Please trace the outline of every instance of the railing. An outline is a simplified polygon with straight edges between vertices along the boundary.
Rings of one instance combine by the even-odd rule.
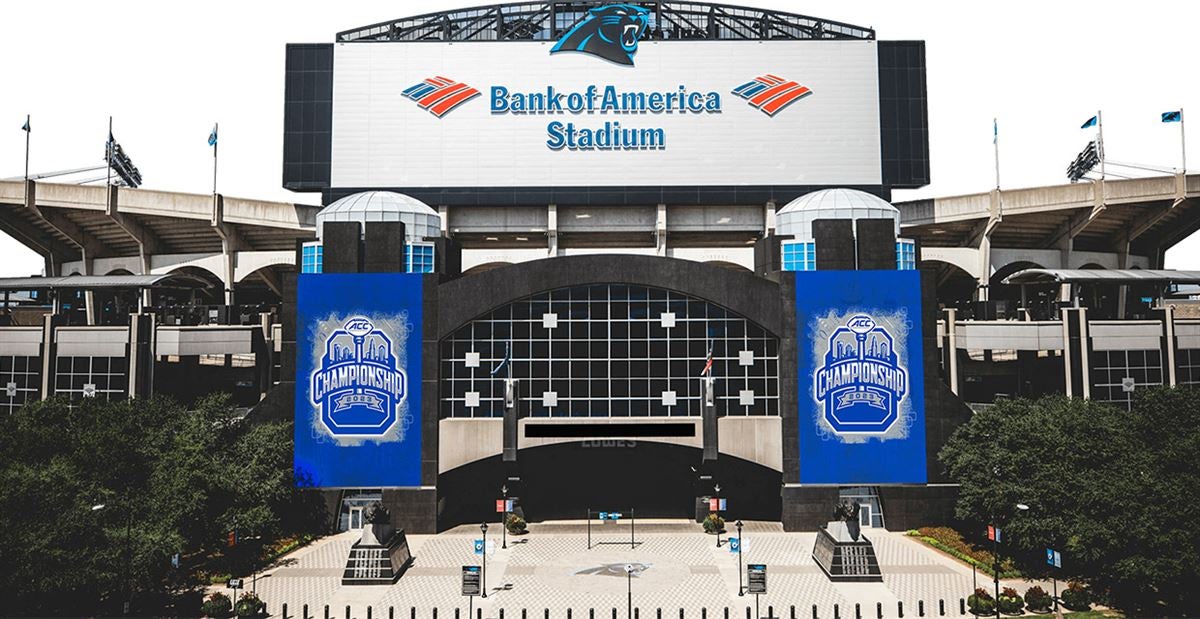
[[[859,603],[824,607],[817,604],[788,606],[785,615],[782,606],[778,615],[773,604],[762,609],[756,610],[754,605],[745,605],[743,614],[739,608],[722,607],[720,613],[713,613],[711,619],[757,619],[785,619],[882,619],[886,618],[966,616],[969,612],[965,598],[958,598],[956,606],[953,600],[938,599],[935,604],[926,605],[925,600],[918,600],[915,608],[905,606],[904,601],[897,601],[895,607],[878,601],[874,605]],[[412,606],[398,609],[394,606],[380,607],[378,615],[374,606],[359,607],[355,613],[350,605],[344,605],[340,614],[328,604],[310,609],[308,604],[302,605],[299,614],[292,614],[287,603],[281,605],[281,619],[384,619],[466,619],[484,619],[484,608],[474,608],[470,614],[463,608],[441,609],[437,607],[419,610]],[[583,614],[576,618],[572,608],[561,610],[521,608],[511,619],[584,619]],[[641,607],[623,608],[609,607],[607,614],[603,609],[587,608],[586,619],[641,619]],[[662,607],[654,608],[653,616],[648,611],[646,619],[710,619],[708,607],[694,610],[678,609],[677,613],[664,613]],[[505,608],[487,610],[487,619],[506,619]]]

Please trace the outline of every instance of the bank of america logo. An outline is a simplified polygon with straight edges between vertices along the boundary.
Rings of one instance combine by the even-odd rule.
[[[466,84],[458,82],[442,76],[433,76],[404,90],[403,95],[417,102],[419,106],[439,118],[469,100],[482,93]]]
[[[731,92],[736,95],[747,100],[750,105],[758,109],[769,116],[773,116],[793,103],[812,94],[812,90],[794,81],[790,81],[778,76],[770,74],[764,74],[747,83],[740,85]]]

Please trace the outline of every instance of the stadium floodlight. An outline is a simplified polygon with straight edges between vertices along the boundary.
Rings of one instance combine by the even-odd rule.
[[[1090,141],[1067,168],[1067,176],[1072,183],[1078,182],[1085,175],[1096,167],[1100,162],[1099,152],[1096,141]]]
[[[120,144],[111,139],[106,145],[106,160],[109,164],[113,172],[117,174],[126,187],[137,188],[143,182],[139,171],[130,158],[123,150]]]

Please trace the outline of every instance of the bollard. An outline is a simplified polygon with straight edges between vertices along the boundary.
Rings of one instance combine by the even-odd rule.
[[[923,600],[919,600],[918,603],[918,617],[924,617],[925,615],[924,604]]]
[[[903,619],[904,615],[903,605],[903,601],[898,601],[898,618]]]
[[[351,612],[350,605],[346,605],[345,608],[345,619],[351,619]]]
[[[790,619],[796,619],[795,605],[791,605],[790,608]]]
[[[767,619],[774,619],[773,606],[769,604],[768,608],[768,612]]]
[[[635,607],[633,610],[634,614],[634,619],[639,619],[640,615],[640,608]]]
[[[860,605],[860,603],[855,603],[855,619],[862,619]]]
[[[281,608],[282,608],[282,619],[287,619],[287,605],[288,604],[284,603]]]
[[[746,619],[751,619],[751,610],[749,606],[746,607],[746,611],[745,613]]]
[[[432,619],[437,619],[438,614],[438,610],[435,606],[432,610]]]
[[[661,608],[657,608],[656,611],[656,619],[662,619],[662,612]]]
[[[410,619],[416,619],[416,611],[415,607],[410,607]]]
[[[590,619],[595,619],[594,612],[594,608],[589,608],[588,614],[589,618]]]
[[[939,610],[939,616],[945,616],[945,608],[944,599],[940,599],[938,600]]]
[[[684,619],[684,611],[681,607],[679,610],[679,619]]]
[[[460,619],[460,608],[456,607],[454,609],[454,619]]]
[[[834,619],[840,619],[840,612],[839,605],[835,603],[834,606]]]
[[[527,610],[524,608],[522,608],[521,615],[521,619],[527,619]]]
[[[612,614],[612,619],[617,619],[617,609],[613,606],[611,616]],[[570,619],[569,616],[568,614],[568,619]],[[569,609],[568,612],[569,614]]]
[[[330,619],[330,612],[329,605],[325,605],[324,608],[324,619]]]
[[[812,619],[818,619],[818,614],[817,605],[813,603],[812,608]]]
[[[707,619],[707,611],[706,607],[702,607],[701,612],[701,619]]]
[[[499,608],[498,617],[500,619],[504,619],[504,610],[502,607],[500,610]]]
[[[568,607],[566,617],[567,619],[571,619],[572,617],[572,609]]]
[[[369,605],[367,609],[367,619],[372,619],[373,612],[373,608]]]
[[[302,607],[302,619],[308,619],[308,606],[309,605],[305,604]]]
[[[394,607],[389,605],[388,610],[388,619],[394,619]]]
[[[729,619],[729,609],[728,607],[724,607],[723,619]]]
[[[883,619],[883,607],[882,602],[877,602],[877,619]]]
[[[477,617],[478,619],[482,619],[483,615],[483,613],[482,608],[478,608],[477,611]]]
[[[965,599],[961,598],[960,599],[960,615],[966,615],[966,612]]]
[[[549,619],[549,611],[548,609],[544,609],[544,619]]]

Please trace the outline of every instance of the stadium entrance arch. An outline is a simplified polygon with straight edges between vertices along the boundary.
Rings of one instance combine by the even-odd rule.
[[[438,482],[439,528],[486,518],[501,487],[507,487],[529,520],[584,519],[587,511],[635,509],[639,517],[694,517],[697,497],[713,494],[713,485],[723,486],[722,497],[736,491],[741,508],[778,520],[781,473],[765,464],[722,453],[704,461],[705,377],[712,375],[715,419],[778,427],[780,404],[778,291],[774,283],[718,266],[662,258],[608,255],[601,258],[582,256],[508,266],[440,285],[439,325],[448,325],[440,339],[439,412],[442,426],[465,438],[483,432],[503,440],[477,455],[485,456],[442,471]],[[727,442],[721,449],[739,455],[752,451]],[[454,290],[470,284],[471,294]],[[461,448],[445,444],[442,453]],[[441,441],[454,440],[443,430]]]

